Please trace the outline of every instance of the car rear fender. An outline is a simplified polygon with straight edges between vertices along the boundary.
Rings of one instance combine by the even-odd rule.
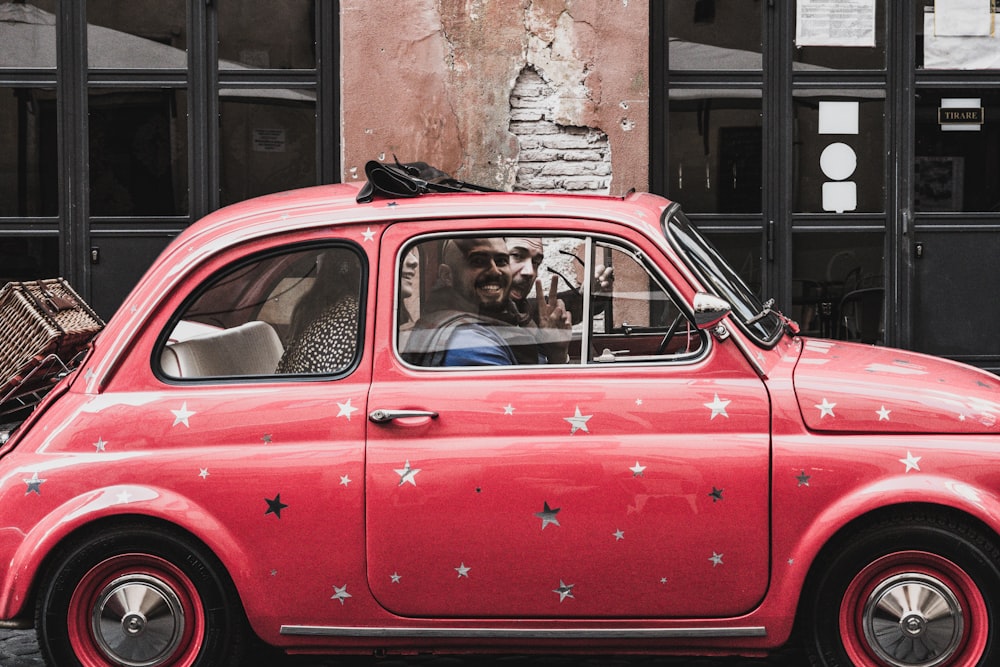
[[[9,619],[30,615],[31,610],[25,608],[38,577],[53,554],[63,545],[86,536],[116,520],[143,518],[165,522],[181,528],[200,540],[219,558],[228,572],[247,571],[250,566],[248,555],[234,535],[205,508],[180,495],[166,489],[140,485],[116,485],[90,491],[73,498],[55,508],[33,526],[15,552],[0,584],[0,598],[3,602],[0,618]]]
[[[995,535],[1000,535],[1000,497],[993,491],[971,485],[967,482],[946,476],[923,474],[880,479],[870,484],[858,487],[851,492],[843,495],[814,518],[808,526],[796,532],[798,539],[788,540],[786,549],[776,544],[774,555],[776,571],[782,574],[774,579],[775,589],[771,592],[778,599],[797,603],[800,593],[810,594],[802,589],[805,581],[821,552],[842,536],[849,539],[852,525],[894,509],[919,505],[925,509],[958,512],[976,519]],[[775,526],[784,520],[794,524],[790,517],[776,517]]]

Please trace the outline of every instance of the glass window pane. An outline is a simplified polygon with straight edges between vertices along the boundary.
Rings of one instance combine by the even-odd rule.
[[[284,0],[280,3],[264,0],[219,0],[218,5],[219,54],[221,60],[241,64],[252,68],[271,69],[314,69],[316,61],[314,31],[315,0]]]
[[[87,0],[88,38],[88,65],[92,68],[150,68],[154,69],[171,68],[184,69],[187,65],[187,18],[185,0],[159,0],[154,7],[142,2],[122,2],[118,0]]]
[[[58,199],[55,111],[55,95],[53,90],[22,88],[0,88],[0,194],[0,216],[33,216],[56,215]]]
[[[152,216],[185,215],[187,211],[187,151],[186,96],[185,92],[165,89],[151,89],[127,91],[91,89],[89,99],[89,126],[91,213],[96,216]]]
[[[54,278],[60,276],[59,261],[59,240],[57,236],[0,235],[0,285],[13,281],[24,281]]]
[[[763,3],[755,2],[716,0],[670,0],[668,4],[669,68],[673,70],[745,70],[758,71],[762,70],[761,47],[761,7]]]
[[[884,239],[882,233],[801,232],[793,234],[793,296],[791,317],[798,322],[804,335],[811,335],[872,343],[884,343],[884,317],[882,313],[882,304],[884,300]]]
[[[937,0],[918,0],[915,16],[916,52],[916,63],[918,68],[933,69],[958,69],[965,70],[1000,69],[1000,37],[994,28],[995,16],[990,14],[990,3],[980,3],[980,10],[961,14],[948,11],[948,5]]]
[[[794,51],[794,68],[795,72],[812,73],[825,70],[856,70],[873,69],[880,70],[885,68],[886,58],[885,44],[886,40],[886,0],[877,0],[875,10],[875,47],[839,46],[811,46],[797,47]],[[861,28],[867,29],[868,25]]]
[[[315,97],[312,91],[288,89],[222,89],[220,106],[221,186],[221,200],[224,205],[259,195],[317,184]]]
[[[746,284],[758,297],[762,299],[762,233],[758,231],[748,232],[716,232],[704,231],[705,235],[723,258],[729,263]]]
[[[0,6],[0,67],[27,68],[54,68],[56,64],[55,0],[40,0],[31,4],[3,2]]]
[[[728,91],[733,97],[725,96],[718,90],[704,91],[689,89],[670,90],[668,175],[668,196],[682,203],[687,213],[758,213],[762,211],[762,143],[760,90]]]
[[[880,91],[804,91],[796,91],[794,108],[795,116],[793,165],[795,177],[795,212],[880,212],[884,210],[885,186],[884,93]]]
[[[1000,180],[1000,124],[1000,90],[977,89],[919,90],[916,96],[916,113],[914,175],[914,209],[919,212],[995,212],[1000,210],[1000,190],[995,186]],[[955,118],[949,118],[948,110]]]

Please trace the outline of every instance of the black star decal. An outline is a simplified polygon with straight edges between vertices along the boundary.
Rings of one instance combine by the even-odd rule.
[[[802,486],[809,486],[809,481],[811,478],[811,476],[805,474],[804,469],[800,474],[796,476],[797,482],[798,482],[797,486],[801,487]]]
[[[712,491],[708,495],[713,499],[713,503],[719,501],[723,500],[723,489],[718,489],[713,486]]]
[[[264,499],[268,506],[265,515],[273,513],[280,520],[281,510],[289,506],[280,501],[280,493],[273,499]]]
[[[543,504],[543,511],[534,514],[543,521],[541,526],[543,530],[550,523],[556,526],[560,526],[556,516],[559,512],[560,508],[551,509],[546,501]]]

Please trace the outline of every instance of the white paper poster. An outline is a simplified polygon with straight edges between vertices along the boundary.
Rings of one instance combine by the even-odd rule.
[[[934,7],[934,35],[938,37],[947,36],[989,36],[992,31],[991,0],[935,0]]]
[[[875,47],[875,0],[797,0],[796,46],[810,46]]]
[[[924,15],[924,69],[1000,69],[1000,40],[995,33],[988,36],[939,36],[935,34],[936,13],[929,12]]]

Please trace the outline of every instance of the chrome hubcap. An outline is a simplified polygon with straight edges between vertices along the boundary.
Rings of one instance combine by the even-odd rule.
[[[933,667],[941,664],[953,655],[959,646],[963,635],[964,623],[961,606],[956,596],[944,583],[933,577],[916,573],[905,573],[889,578],[873,590],[866,602],[863,613],[863,626],[866,640],[877,656],[893,667]]]
[[[156,667],[170,658],[180,643],[184,628],[184,613],[179,599],[164,581],[145,575],[132,574],[118,578],[105,587],[96,601],[92,615],[92,626],[97,646],[112,662],[130,667]]]

